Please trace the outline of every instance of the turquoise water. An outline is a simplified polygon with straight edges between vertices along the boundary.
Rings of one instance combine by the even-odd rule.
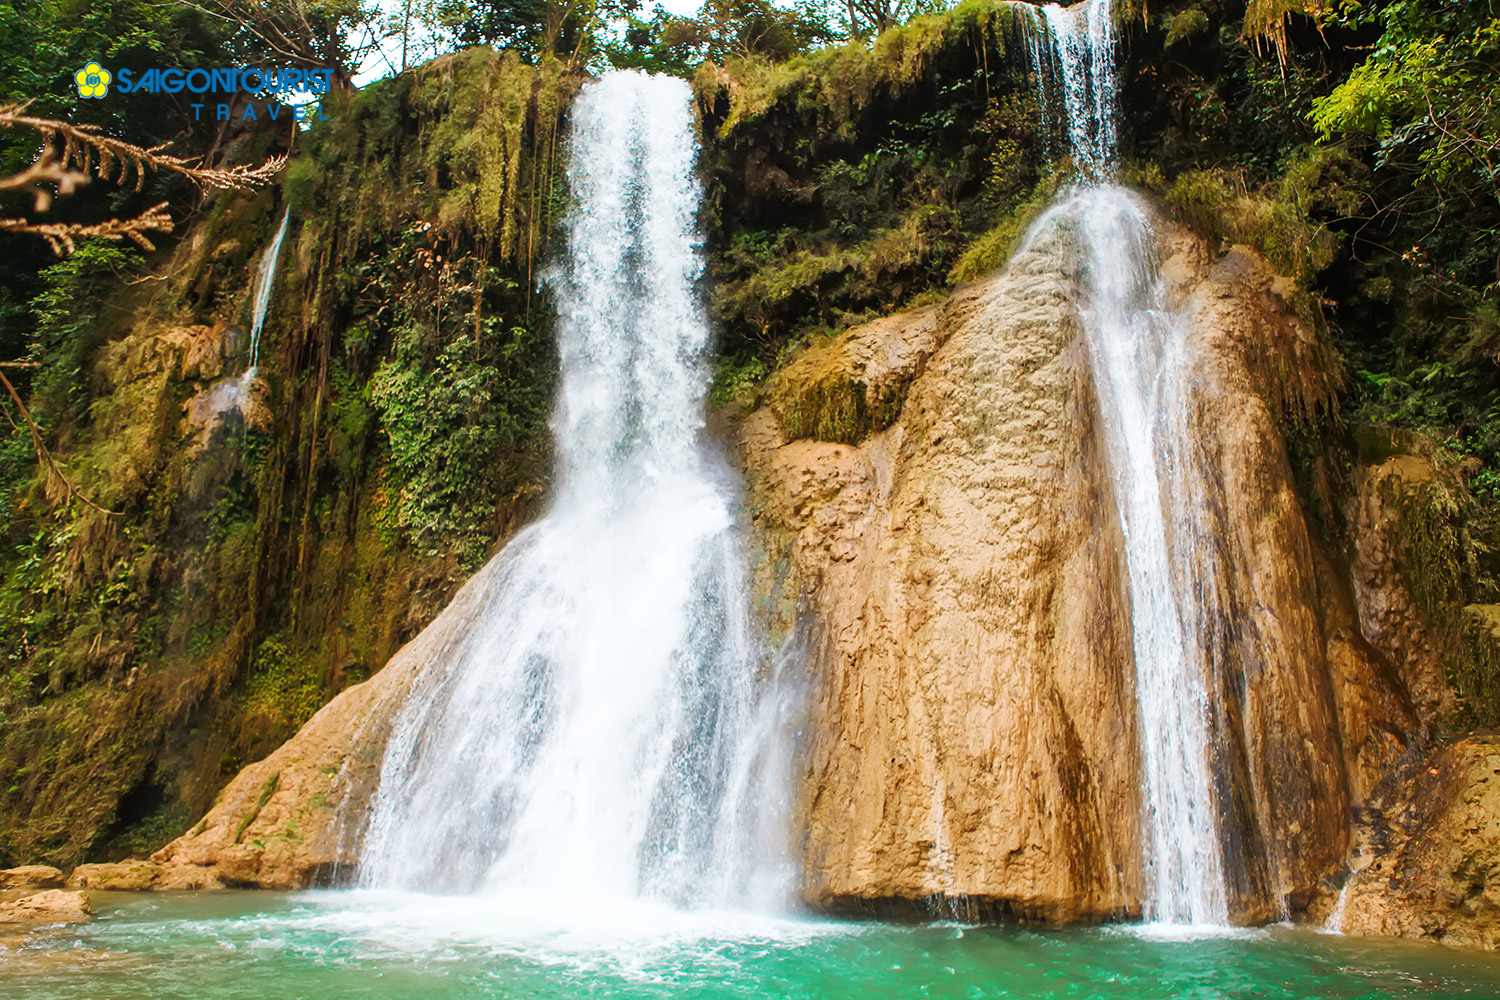
[[[856,998],[1328,998],[1500,997],[1500,961],[1488,955],[1403,942],[1362,940],[1281,928],[1178,940],[1123,928],[1039,931],[1004,928],[854,924],[708,913],[689,915],[634,906],[573,906],[547,897],[480,900],[347,892],[281,894],[228,892],[196,894],[97,895],[98,920],[25,941],[0,938],[0,996],[12,1000],[94,1000],[406,998]]]

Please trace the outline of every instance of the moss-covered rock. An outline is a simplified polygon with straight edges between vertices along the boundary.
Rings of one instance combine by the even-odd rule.
[[[148,259],[109,247],[87,248],[47,273],[48,288],[35,304],[39,368],[26,387],[57,468],[36,469],[23,431],[6,435],[0,456],[0,860],[72,863],[148,853],[179,834],[244,763],[269,753],[339,690],[370,675],[441,609],[463,578],[525,514],[549,473],[546,421],[556,363],[536,273],[561,202],[559,132],[576,80],[554,61],[526,67],[514,56],[477,48],[329,101],[329,120],[298,136],[283,191],[224,195],[206,205],[177,244]],[[250,285],[262,252],[288,204],[292,212],[255,377],[245,372]]]

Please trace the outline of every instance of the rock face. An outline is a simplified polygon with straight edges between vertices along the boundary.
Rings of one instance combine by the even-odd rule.
[[[0,901],[0,924],[36,924],[86,921],[92,919],[92,909],[86,892],[52,889],[38,892],[10,901]]]
[[[1440,748],[1429,757],[1415,762],[1367,830],[1368,838],[1355,862],[1362,867],[1352,875],[1344,896],[1327,904],[1330,922],[1347,934],[1375,934],[1434,939],[1453,945],[1494,949],[1500,945],[1500,737],[1471,737]]]
[[[170,890],[195,890],[221,888],[223,884],[212,870],[196,866],[175,864],[162,865],[154,862],[131,859],[122,862],[87,864],[76,867],[68,880],[68,884],[77,888],[115,891]]]
[[[65,883],[64,875],[59,869],[45,865],[30,865],[0,871],[0,891],[62,888]]]
[[[1412,693],[1412,710],[1429,728],[1452,707],[1452,697],[1444,671],[1442,643],[1431,622],[1417,607],[1411,588],[1401,572],[1402,548],[1418,532],[1410,517],[1413,504],[1422,502],[1425,494],[1440,489],[1432,462],[1417,455],[1400,454],[1356,467],[1352,496],[1346,512],[1354,545],[1351,574],[1358,606],[1361,630],[1381,656],[1400,672],[1403,685]]]
[[[800,647],[809,692],[797,821],[806,901],[825,910],[1075,922],[1138,916],[1146,889],[1141,750],[1123,539],[1098,414],[1068,233],[1061,229],[1031,244],[1003,273],[961,288],[946,303],[864,325],[808,350],[773,379],[763,407],[729,419],[749,493],[759,607],[771,629]],[[1282,429],[1331,405],[1331,363],[1266,262],[1244,247],[1215,258],[1194,236],[1161,224],[1157,249],[1190,372],[1185,411],[1197,449],[1187,487],[1202,517],[1207,686],[1213,692],[1214,778],[1232,919],[1247,922],[1332,912],[1355,835],[1358,860],[1383,859],[1356,880],[1343,908],[1346,929],[1493,944],[1488,861],[1500,851],[1490,750],[1453,748],[1413,787],[1426,738],[1451,703],[1438,644],[1399,570],[1402,530],[1392,490],[1430,474],[1407,458],[1357,467],[1340,516],[1349,529],[1347,552],[1311,528],[1306,503],[1330,518],[1327,482],[1298,490]],[[496,577],[493,562],[372,680],[343,692],[270,757],[242,771],[199,825],[146,861],[79,868],[72,883],[97,888],[301,887],[350,875],[392,721],[416,675],[457,641]],[[1489,635],[1500,616],[1475,605],[1470,629]]]
[[[980,910],[1057,921],[1125,916],[1138,908],[1140,880],[1138,765],[1126,605],[1098,575],[1118,576],[1119,540],[1102,459],[1090,429],[1095,408],[1065,282],[1046,252],[1019,259],[1008,274],[962,290],[935,318],[945,340],[917,374],[896,424],[855,446],[805,440],[786,443],[772,414],[762,410],[745,421],[740,438],[759,532],[768,550],[762,582],[803,607],[814,689],[809,767],[804,788],[806,896],[817,907],[846,908],[947,898]],[[873,329],[880,342],[903,342],[889,334],[895,318]],[[921,330],[931,319],[920,313],[911,320]]]
[[[302,888],[352,874],[370,801],[375,794],[389,728],[409,686],[425,664],[456,642],[496,574],[493,560],[465,584],[439,617],[404,648],[374,677],[341,693],[315,714],[295,736],[263,760],[244,769],[223,792],[213,809],[192,829],[151,856],[157,874],[139,888],[186,888],[196,878],[206,887]],[[92,869],[112,869],[119,866],[83,866]]]
[[[830,909],[913,908],[948,899],[968,912],[1062,922],[1138,914],[1142,905],[1141,780],[1129,608],[1120,535],[1064,231],[1052,233],[1012,261],[1006,272],[963,289],[940,309],[885,319],[815,351],[848,353],[847,363],[823,356],[805,367],[820,380],[815,392],[772,384],[770,405],[743,419],[738,437],[762,553],[758,581],[771,617],[807,647],[813,695],[802,796],[806,899]],[[1210,688],[1217,693],[1215,770],[1233,918],[1249,923],[1302,909],[1345,855],[1351,794],[1405,749],[1414,719],[1409,694],[1360,636],[1353,594],[1308,529],[1279,430],[1289,409],[1314,410],[1328,401],[1327,365],[1266,262],[1240,247],[1217,261],[1190,235],[1162,226],[1159,250],[1193,368],[1190,414],[1201,443],[1201,503],[1217,548]],[[844,378],[865,403],[832,399],[826,374],[867,369],[908,388],[894,423],[851,444],[791,439],[794,432],[850,426],[839,414],[877,412],[859,380]],[[936,351],[910,350],[930,337]]]

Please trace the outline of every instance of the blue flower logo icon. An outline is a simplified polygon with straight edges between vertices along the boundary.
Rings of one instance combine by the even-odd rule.
[[[112,78],[110,73],[96,62],[92,61],[74,75],[80,97],[87,98],[100,98],[107,95],[110,82]]]

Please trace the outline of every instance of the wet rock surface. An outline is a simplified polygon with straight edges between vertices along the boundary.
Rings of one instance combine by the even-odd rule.
[[[771,405],[741,420],[738,439],[761,553],[757,584],[768,619],[807,647],[812,697],[807,770],[801,775],[806,899],[818,908],[966,914],[1065,922],[1134,916],[1142,909],[1141,772],[1129,604],[1119,528],[1064,232],[1016,257],[1005,272],[961,289],[935,313],[911,313],[912,336],[899,335],[900,316],[848,332],[803,367],[818,373],[873,368],[886,384],[910,384],[895,423],[852,444],[788,438],[818,422],[787,418],[785,400],[811,397],[773,385]],[[1184,338],[1201,478],[1195,480],[1218,550],[1210,686],[1216,697],[1214,765],[1232,920],[1253,924],[1302,910],[1349,846],[1351,789],[1368,787],[1408,746],[1415,719],[1405,681],[1363,640],[1346,572],[1311,534],[1281,434],[1288,408],[1325,406],[1330,390],[1315,337],[1287,301],[1288,287],[1257,254],[1240,246],[1215,259],[1195,237],[1163,224],[1157,252]],[[936,353],[881,351],[884,345],[917,343],[935,321]],[[847,364],[821,355],[847,349]],[[1370,773],[1351,784],[1351,766]]]
[[[47,865],[30,865],[0,870],[0,891],[61,888],[65,885],[66,879],[62,871]]]
[[[1353,871],[1342,900],[1333,895],[1323,906],[1330,922],[1347,934],[1384,935],[1431,939],[1451,945],[1492,949],[1500,946],[1500,736],[1470,736],[1416,758],[1392,781],[1387,794],[1362,816],[1363,847],[1352,859]]]

